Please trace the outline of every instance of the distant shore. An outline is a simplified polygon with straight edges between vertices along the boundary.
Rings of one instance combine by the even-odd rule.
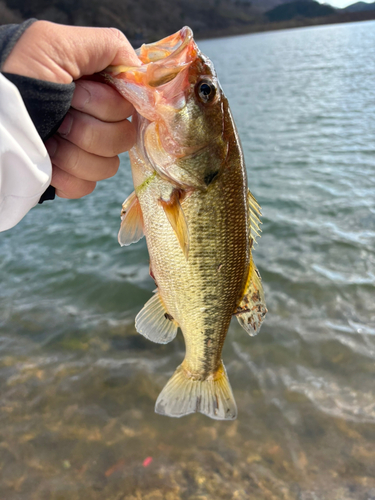
[[[187,25],[191,27],[197,40],[208,39],[312,26],[375,20],[375,10],[356,12],[350,12],[339,10],[323,17],[296,17],[292,20],[269,22],[267,14],[253,10],[244,2],[237,0],[229,5],[225,0],[207,0],[203,7],[200,0],[185,0],[185,3],[178,4],[176,9],[171,9],[174,0],[155,0],[158,9],[151,11],[145,7],[147,0],[141,0],[135,5],[132,0],[107,0],[105,5],[99,0],[88,11],[85,0],[76,0],[74,6],[62,3],[57,0],[51,0],[51,4],[47,9],[43,0],[35,0],[30,9],[26,3],[19,4],[17,9],[12,9],[6,5],[13,5],[12,0],[5,2],[0,1],[0,24],[19,23],[26,19],[33,17],[62,24],[99,27],[112,26],[124,32],[134,47],[138,47],[144,43],[154,42],[179,30],[182,26]]]
[[[195,36],[196,40],[210,39],[215,38],[249,34],[297,28],[313,26],[348,23],[375,20],[375,10],[372,11],[343,13],[341,13],[324,17],[296,19],[288,21],[257,24],[244,26],[243,28],[233,28],[222,30],[209,31],[206,33],[200,33]]]

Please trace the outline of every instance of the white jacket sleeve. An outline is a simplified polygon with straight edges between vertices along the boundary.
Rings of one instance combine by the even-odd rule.
[[[43,143],[27,111],[21,96],[16,86],[0,74],[0,231],[6,230],[16,225],[27,213],[33,207],[37,204],[41,196],[50,184],[52,169],[50,159]]]

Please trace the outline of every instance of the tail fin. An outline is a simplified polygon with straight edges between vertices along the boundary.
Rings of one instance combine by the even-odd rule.
[[[160,394],[156,402],[155,409],[156,413],[173,417],[181,417],[188,414],[196,412],[200,412],[214,419],[221,420],[234,420],[237,416],[237,408],[224,365],[221,361],[219,369],[213,376],[204,380],[197,380],[189,377],[182,364],[179,366]]]

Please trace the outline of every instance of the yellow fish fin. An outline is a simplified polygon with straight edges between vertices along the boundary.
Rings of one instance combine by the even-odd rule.
[[[169,201],[165,201],[162,199],[159,200],[169,221],[176,235],[182,250],[184,254],[186,259],[188,259],[189,245],[189,231],[184,212],[180,203],[178,190],[174,190]]]
[[[121,246],[127,246],[140,240],[144,236],[143,227],[143,217],[139,201],[134,191],[124,202],[122,206],[121,219],[122,220],[120,229],[118,235],[118,240]]]
[[[148,301],[136,317],[135,322],[136,330],[146,338],[156,343],[165,344],[173,340],[177,334],[178,324],[167,311],[158,291],[156,291],[155,295]]]
[[[235,314],[240,324],[250,336],[256,335],[259,331],[262,323],[267,312],[264,293],[259,272],[254,263],[251,257],[249,275],[248,280],[243,297],[236,310]]]
[[[261,208],[257,202],[255,198],[248,189],[247,201],[248,199],[248,215],[250,223],[251,234],[251,238],[257,243],[256,239],[261,236],[260,233],[262,232],[259,226],[261,223],[260,216],[261,218]]]
[[[192,377],[184,366],[184,361],[176,370],[174,374],[163,389],[156,402],[155,409],[156,413],[173,417],[181,417],[190,413],[199,412],[204,414],[211,418],[218,420],[234,420],[237,416],[237,408],[229,381],[222,361],[216,373],[210,376],[205,380],[199,380]]]

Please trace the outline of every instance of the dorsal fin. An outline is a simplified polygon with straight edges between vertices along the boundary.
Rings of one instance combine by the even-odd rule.
[[[121,246],[127,246],[140,240],[144,236],[143,227],[143,217],[139,201],[134,191],[124,202],[122,206],[121,219],[122,220],[120,229],[118,235],[118,240]]]
[[[163,208],[166,215],[176,235],[184,254],[187,260],[189,249],[189,234],[188,227],[185,216],[184,212],[180,203],[178,190],[174,190],[171,195],[170,199],[167,201],[160,199],[160,203]]]
[[[261,236],[260,233],[262,232],[259,226],[261,223],[260,216],[261,218],[261,208],[257,202],[255,198],[248,189],[247,201],[248,199],[248,213],[250,224],[251,236],[255,243],[257,243],[256,239]]]
[[[254,263],[251,257],[249,272],[249,276],[243,297],[234,314],[237,318],[240,324],[250,336],[256,335],[259,331],[262,323],[267,312],[265,301],[264,293],[259,272]]]

